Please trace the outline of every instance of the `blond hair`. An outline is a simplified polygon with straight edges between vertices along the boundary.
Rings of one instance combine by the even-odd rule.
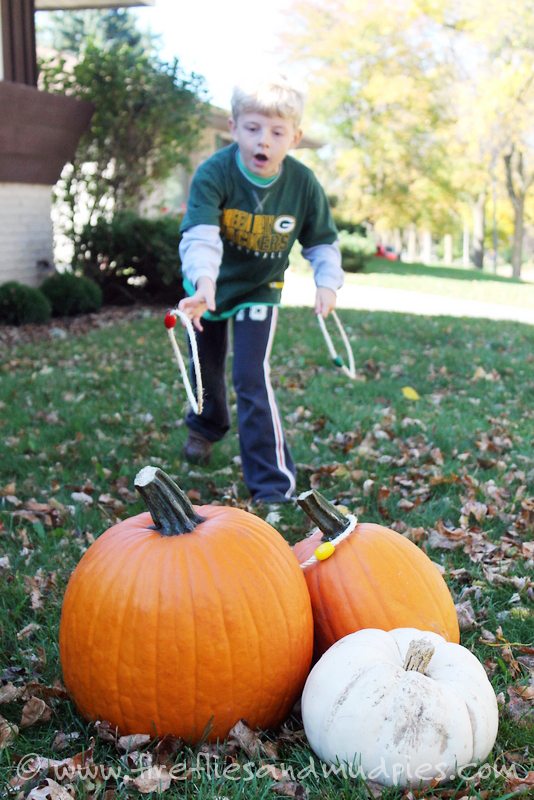
[[[269,116],[279,116],[291,120],[298,128],[302,118],[304,103],[304,98],[302,93],[289,83],[285,76],[279,76],[273,79],[256,82],[253,86],[241,84],[234,87],[231,100],[232,117],[235,121],[240,114],[250,112],[260,113]]]

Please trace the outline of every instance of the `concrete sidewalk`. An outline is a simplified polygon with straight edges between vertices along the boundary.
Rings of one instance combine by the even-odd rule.
[[[534,325],[534,308],[528,308],[480,302],[431,294],[389,288],[356,286],[346,283],[338,295],[338,308],[345,308],[375,311],[389,311],[430,316],[445,316],[482,318],[515,321]],[[285,282],[282,298],[283,305],[292,306],[314,306],[315,290],[312,274],[305,274],[289,269],[285,275]]]

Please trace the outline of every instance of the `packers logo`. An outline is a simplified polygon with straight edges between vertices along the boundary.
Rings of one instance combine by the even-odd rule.
[[[285,234],[290,233],[294,229],[296,224],[296,220],[294,217],[285,215],[287,216],[280,216],[275,219],[273,227],[275,232]]]

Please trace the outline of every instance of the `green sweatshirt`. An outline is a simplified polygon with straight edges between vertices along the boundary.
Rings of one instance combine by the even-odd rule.
[[[236,159],[237,145],[233,144],[218,151],[199,167],[193,179],[187,210],[181,226],[182,233],[197,225],[215,225],[219,227],[223,245],[223,253],[216,285],[216,314],[206,314],[206,318],[219,319],[229,316],[242,307],[258,304],[276,305],[279,301],[290,250],[296,239],[306,248],[333,243],[337,240],[337,233],[324,192],[311,170],[291,156],[285,156],[280,173],[274,182],[263,188],[250,182],[238,167]],[[184,286],[188,294],[194,294],[194,287],[187,275],[187,265],[184,263]]]

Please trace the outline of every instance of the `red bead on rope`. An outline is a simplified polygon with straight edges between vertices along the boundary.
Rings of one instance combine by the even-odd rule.
[[[166,313],[164,320],[164,324],[167,329],[171,329],[174,328],[177,322],[177,316],[169,312]]]

